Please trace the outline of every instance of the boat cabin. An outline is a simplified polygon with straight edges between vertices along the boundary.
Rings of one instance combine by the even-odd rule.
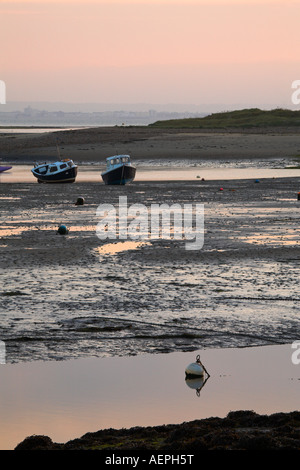
[[[43,175],[47,173],[52,173],[59,172],[67,168],[71,168],[75,165],[74,164],[72,160],[66,160],[62,161],[48,164],[39,164],[35,166],[34,171],[36,173]]]
[[[117,155],[115,156],[106,158],[107,168],[107,170],[110,170],[124,164],[129,165],[131,165],[130,158],[130,156],[128,155]]]

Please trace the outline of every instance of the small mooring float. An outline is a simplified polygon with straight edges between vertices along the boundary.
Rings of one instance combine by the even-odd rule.
[[[197,354],[196,361],[188,365],[185,370],[185,381],[188,387],[192,389],[196,390],[197,396],[200,396],[200,391],[204,386],[210,376],[210,375],[202,363],[200,359],[200,355]]]
[[[69,230],[66,225],[60,225],[58,228],[57,233],[61,235],[67,235],[69,232]]]
[[[207,371],[205,367],[202,363],[200,359],[200,355],[197,355],[196,360],[196,362],[194,362],[188,365],[185,370],[186,378],[193,378],[202,377],[206,374],[209,378],[209,374]]]
[[[86,200],[82,197],[78,197],[76,202],[75,204],[76,206],[80,205],[84,205],[85,201]]]

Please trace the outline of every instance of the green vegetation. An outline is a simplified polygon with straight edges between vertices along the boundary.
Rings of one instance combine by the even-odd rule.
[[[166,128],[188,128],[209,129],[218,128],[222,129],[227,128],[276,127],[300,126],[300,111],[294,111],[286,109],[277,109],[266,111],[256,108],[248,109],[226,112],[215,113],[205,117],[201,118],[175,119],[171,120],[159,121],[149,125],[149,127]]]

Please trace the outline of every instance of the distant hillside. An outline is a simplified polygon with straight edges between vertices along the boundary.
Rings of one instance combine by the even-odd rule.
[[[268,111],[264,111],[257,108],[226,112],[215,113],[205,117],[199,118],[176,119],[160,121],[157,121],[149,125],[150,127],[169,128],[203,128],[207,129],[212,128],[240,128],[263,127],[277,127],[300,126],[300,111],[295,111],[284,109],[276,109]]]

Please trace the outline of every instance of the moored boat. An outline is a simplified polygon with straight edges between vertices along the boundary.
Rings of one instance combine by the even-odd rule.
[[[9,166],[0,166],[0,173],[11,169],[13,167]]]
[[[135,177],[136,172],[136,168],[131,164],[130,155],[117,155],[110,157],[106,158],[107,167],[105,171],[101,173],[102,178],[105,184],[110,185],[124,185],[133,181]]]
[[[36,164],[32,170],[31,170],[33,174],[37,179],[39,183],[72,183],[75,181],[77,174],[77,166],[72,160],[67,158],[53,163],[48,163]]]

